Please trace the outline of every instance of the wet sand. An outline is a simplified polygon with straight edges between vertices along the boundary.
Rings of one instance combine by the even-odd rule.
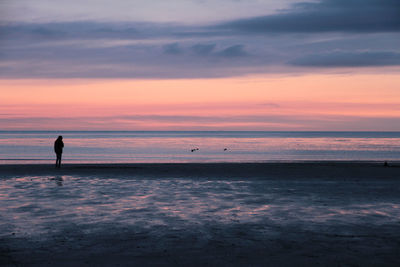
[[[385,168],[382,163],[344,162],[313,162],[315,163],[181,164],[77,164],[65,165],[59,170],[50,165],[0,165],[0,266],[150,266],[156,265],[173,266],[252,266],[400,266],[400,168],[395,164]]]
[[[305,162],[301,163],[158,163],[116,164],[63,164],[61,169],[54,168],[54,165],[46,164],[16,165],[0,165],[0,178],[23,176],[48,175],[68,175],[111,176],[109,177],[120,176],[122,177],[129,176],[148,178],[164,178],[168,177],[181,178],[203,177],[210,178],[264,178],[272,179],[291,178],[320,178],[345,179],[349,178],[360,179],[391,179],[399,177],[400,171],[400,162],[389,163],[389,167],[384,167],[382,162]]]

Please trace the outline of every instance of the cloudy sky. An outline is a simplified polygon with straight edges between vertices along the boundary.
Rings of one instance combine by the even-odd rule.
[[[0,5],[0,89],[3,96],[0,100],[0,124],[3,129],[106,130],[400,130],[400,4],[398,0],[320,0],[316,1],[208,0],[113,0],[75,0],[65,1],[43,0],[1,0]]]

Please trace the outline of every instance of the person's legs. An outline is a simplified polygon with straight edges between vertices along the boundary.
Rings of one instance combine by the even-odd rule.
[[[61,166],[62,154],[60,152],[59,157],[59,169]]]
[[[63,154],[59,153],[61,154],[57,154],[56,165],[57,168],[60,168],[61,166],[61,155]]]

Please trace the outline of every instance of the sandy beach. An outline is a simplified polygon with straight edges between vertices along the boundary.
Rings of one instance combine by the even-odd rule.
[[[195,178],[199,177],[206,178],[236,178],[240,179],[253,178],[279,179],[284,178],[319,178],[346,179],[352,178],[357,179],[392,179],[397,180],[400,173],[400,162],[390,162],[388,167],[384,167],[382,162],[357,162],[345,161],[341,162],[329,161],[324,161],[320,162],[275,163],[141,163],[119,164],[63,164],[62,169],[56,169],[53,164],[32,164],[22,165],[18,164],[12,165],[0,165],[0,178],[27,176],[46,175],[77,175],[103,177],[119,177],[166,178],[170,177],[175,178]]]
[[[161,164],[67,164],[56,170],[53,165],[0,165],[0,265],[7,266],[242,266],[400,266],[400,164],[391,162],[389,167],[384,167],[382,162],[311,162],[307,163],[259,163]]]

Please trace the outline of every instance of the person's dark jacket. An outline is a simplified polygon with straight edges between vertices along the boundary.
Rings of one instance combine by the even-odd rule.
[[[62,154],[64,145],[63,141],[61,139],[57,139],[54,144],[54,150],[56,154]]]

